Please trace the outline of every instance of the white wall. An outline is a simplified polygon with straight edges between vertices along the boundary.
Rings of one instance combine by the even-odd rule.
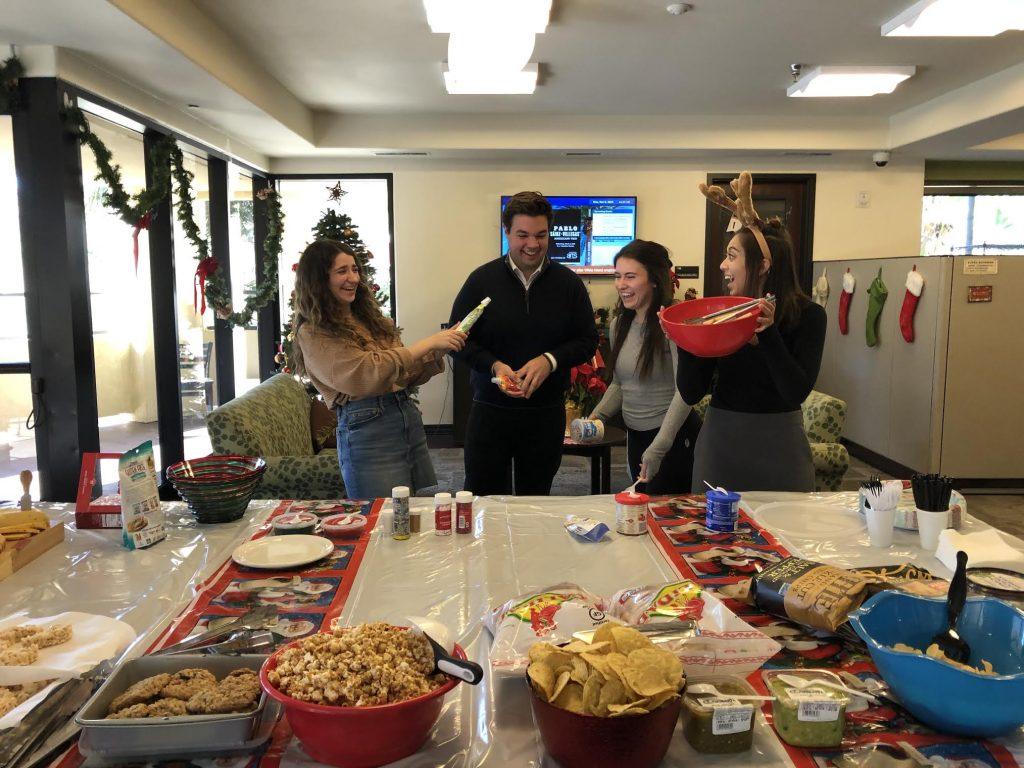
[[[814,163],[697,162],[659,161],[611,161],[554,165],[417,161],[382,163],[323,158],[274,161],[272,173],[331,172],[394,172],[394,192],[397,312],[407,343],[433,332],[447,319],[453,298],[470,270],[499,253],[499,196],[530,188],[551,195],[636,195],[638,199],[638,235],[667,245],[676,265],[704,265],[705,204],[696,187],[711,172],[734,172],[746,167],[755,172],[817,173],[814,259],[828,260],[916,255],[919,251],[924,162],[894,163],[881,170],[861,160],[847,162],[818,157]],[[426,424],[452,423],[451,388],[443,377],[437,377],[421,389],[420,397]],[[594,306],[611,306],[616,298],[610,278],[587,279]],[[870,207],[856,208],[857,192],[870,193]],[[682,282],[681,291],[692,284],[701,290],[702,280]]]

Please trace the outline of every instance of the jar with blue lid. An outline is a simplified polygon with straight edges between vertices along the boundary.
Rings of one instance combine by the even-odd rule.
[[[726,492],[709,489],[706,493],[706,527],[711,530],[721,532],[734,532],[738,521],[740,494],[733,492]]]

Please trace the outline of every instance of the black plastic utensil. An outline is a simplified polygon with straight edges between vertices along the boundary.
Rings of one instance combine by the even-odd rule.
[[[966,572],[968,557],[965,551],[957,551],[957,566],[948,591],[947,600],[947,619],[948,625],[946,630],[935,635],[931,642],[938,645],[940,649],[949,660],[961,663],[966,663],[970,656],[970,647],[957,633],[956,627],[959,616],[966,602],[967,588]]]
[[[422,633],[430,644],[434,652],[435,662],[435,670],[448,675],[462,680],[472,685],[476,685],[483,679],[483,670],[480,665],[470,661],[456,658],[447,652],[439,643],[426,633]]]

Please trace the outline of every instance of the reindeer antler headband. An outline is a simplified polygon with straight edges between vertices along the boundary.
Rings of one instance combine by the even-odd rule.
[[[716,185],[710,186],[703,183],[699,184],[699,190],[707,199],[730,212],[733,217],[727,231],[734,231],[742,227],[747,228],[753,235],[764,257],[771,266],[773,260],[770,249],[762,231],[764,224],[754,208],[752,198],[752,178],[750,172],[744,171],[735,179],[730,182],[730,187],[735,195],[735,199],[730,198],[723,188]]]

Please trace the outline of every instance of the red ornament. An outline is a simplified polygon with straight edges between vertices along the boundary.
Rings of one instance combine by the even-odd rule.
[[[293,263],[291,269],[293,272],[297,272],[298,266],[299,266],[298,263]]]

